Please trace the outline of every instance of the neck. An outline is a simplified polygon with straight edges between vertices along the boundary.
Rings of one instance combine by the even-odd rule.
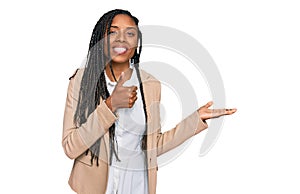
[[[130,69],[129,67],[129,63],[128,61],[124,63],[116,63],[112,62],[112,68],[115,76],[118,81],[119,79],[119,78],[122,72],[124,72],[124,73]],[[105,69],[106,73],[108,77],[111,81],[115,81],[110,68],[110,64],[107,64],[106,68]],[[130,75],[131,77],[131,72]]]

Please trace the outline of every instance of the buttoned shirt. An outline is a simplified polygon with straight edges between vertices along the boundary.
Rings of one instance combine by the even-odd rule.
[[[133,70],[131,77],[122,86],[137,86],[137,99],[132,108],[120,108],[115,111],[118,116],[118,118],[115,124],[115,140],[114,142],[117,154],[120,161],[117,160],[115,155],[113,155],[111,167],[109,165],[109,173],[106,194],[144,194],[148,193],[147,169],[146,166],[145,156],[141,145],[143,136],[145,132],[145,116],[143,108],[143,104],[139,86],[139,84],[135,68],[131,64],[130,66]],[[105,72],[107,87],[110,94],[112,93],[117,83],[110,80]]]

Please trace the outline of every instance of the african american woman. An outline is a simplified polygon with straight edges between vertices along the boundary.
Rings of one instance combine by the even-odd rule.
[[[74,159],[74,163],[69,181],[71,187],[76,193],[84,194],[156,194],[157,168],[157,157],[178,146],[191,137],[199,133],[208,127],[206,120],[235,113],[237,109],[209,109],[213,102],[210,102],[196,110],[173,128],[161,134],[160,116],[161,83],[151,75],[139,68],[139,60],[142,49],[142,34],[138,25],[138,19],[125,10],[116,9],[105,13],[99,20],[94,28],[90,42],[86,64],[83,68],[79,68],[70,79],[68,89],[64,115],[62,145],[66,154],[69,158]]]

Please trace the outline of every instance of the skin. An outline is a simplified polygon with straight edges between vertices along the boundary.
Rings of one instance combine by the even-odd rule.
[[[138,44],[138,29],[131,17],[124,14],[120,14],[115,16],[112,22],[111,27],[109,30],[110,36],[110,53],[113,71],[118,82],[114,90],[111,95],[106,101],[106,103],[110,109],[114,112],[119,108],[131,108],[134,104],[137,99],[137,86],[127,87],[123,86],[124,82],[128,80],[131,76],[133,70],[129,68],[129,61],[133,56]],[[109,65],[107,65],[105,69],[107,75],[111,81],[115,81],[111,72]],[[114,50],[115,47],[122,47],[126,48],[126,52],[122,53],[116,53]],[[107,55],[108,50],[104,50],[105,54]],[[107,44],[103,46],[107,49]]]
[[[129,59],[133,57],[136,48],[138,44],[138,29],[131,17],[124,14],[120,14],[115,16],[112,22],[110,29],[106,29],[109,31],[110,43],[110,51],[112,66],[115,75],[118,81],[122,73],[127,71],[129,67]],[[114,47],[123,47],[128,50],[124,53],[119,54],[114,51]],[[113,81],[115,81],[111,73],[109,65],[106,66],[106,72],[109,78]],[[131,72],[127,72],[124,78],[129,79],[131,75]],[[107,55],[107,50],[104,50],[105,54]],[[104,47],[107,48],[106,41]]]
[[[129,67],[129,61],[133,56],[138,44],[138,34],[137,27],[134,22],[130,16],[121,14],[115,16],[112,22],[112,28],[107,30],[110,30],[110,44],[111,48],[109,52],[112,58],[112,66],[113,70],[118,82],[114,90],[111,95],[106,101],[107,106],[114,112],[119,108],[131,108],[134,104],[137,98],[136,86],[128,87],[124,87],[123,83],[131,77],[132,71]],[[234,114],[237,110],[236,108],[228,109],[209,109],[213,104],[212,100],[206,104],[202,106],[197,110],[199,114],[201,119],[204,121],[226,115],[230,115]],[[127,47],[127,52],[119,54],[114,51],[113,47]],[[109,65],[105,70],[110,80],[115,81],[111,73]],[[105,50],[105,54],[107,55],[108,50]],[[107,48],[107,46],[104,47]]]

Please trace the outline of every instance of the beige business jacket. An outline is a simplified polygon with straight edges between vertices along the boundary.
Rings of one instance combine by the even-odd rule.
[[[88,118],[87,122],[78,127],[74,126],[73,118],[77,105],[78,94],[84,69],[79,69],[74,77],[70,80],[68,88],[64,117],[63,128],[62,144],[65,154],[70,158],[75,160],[69,180],[69,184],[74,191],[80,194],[105,194],[108,178],[108,170],[109,166],[107,162],[109,157],[109,140],[108,129],[118,118],[111,111],[101,99],[100,104]],[[207,128],[207,124],[201,120],[197,111],[196,111],[183,120],[172,129],[161,134],[160,119],[160,112],[159,107],[161,92],[161,86],[159,81],[149,74],[142,70],[140,70],[144,91],[148,121],[147,126],[147,151],[146,151],[148,170],[148,176],[149,194],[156,194],[157,168],[157,157],[181,144],[189,138]],[[95,162],[91,165],[91,156],[84,153],[99,138],[101,137],[99,163],[98,167]]]

